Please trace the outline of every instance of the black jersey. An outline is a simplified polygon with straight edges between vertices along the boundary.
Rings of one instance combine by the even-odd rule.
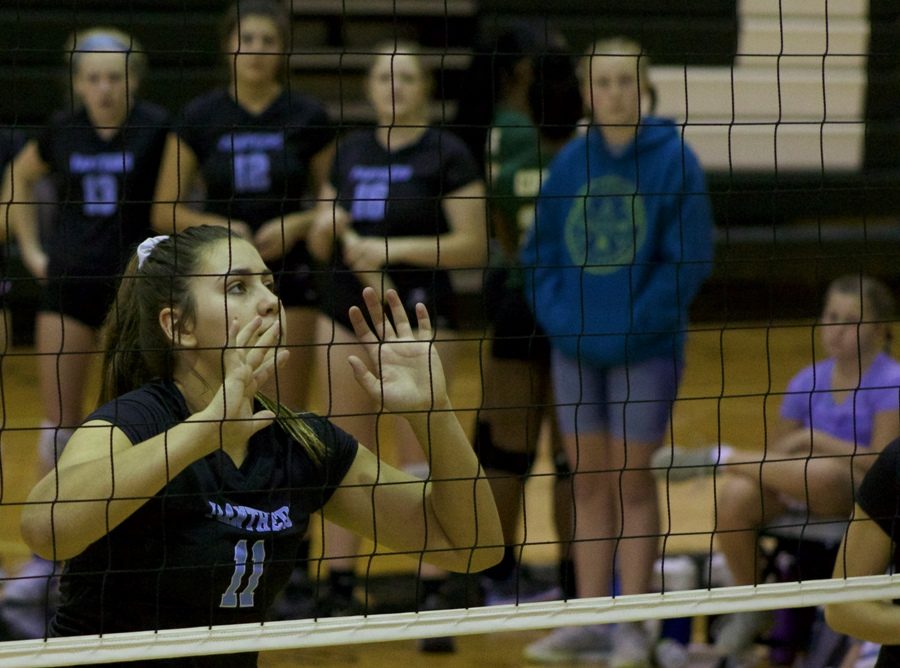
[[[19,130],[10,126],[0,128],[0,172],[4,171],[9,163],[13,160],[19,151],[24,146],[25,140],[24,134]]]
[[[252,436],[246,459],[239,468],[220,450],[190,465],[124,522],[65,565],[61,583],[62,602],[51,626],[52,635],[72,635],[263,621],[267,610],[295,566],[298,547],[307,530],[310,514],[322,508],[353,464],[358,442],[323,418],[306,414],[305,418],[326,448],[325,462],[318,466],[281,426],[271,425]],[[181,393],[172,382],[154,381],[103,406],[86,419],[107,421],[122,429],[133,443],[140,443],[183,421],[190,414]]]
[[[19,130],[10,126],[0,128],[0,174],[4,174],[7,167],[14,159],[25,143],[25,135]],[[0,272],[5,278],[6,270],[7,251],[4,249],[0,249]],[[9,283],[4,278],[0,278],[0,295],[7,294],[9,287]],[[8,220],[0,221],[0,225],[7,227],[6,232],[7,237],[12,237],[12,230],[8,229]]]
[[[245,222],[254,229],[275,218],[311,207],[317,193],[310,193],[310,162],[334,137],[334,129],[323,106],[312,98],[296,92],[285,91],[262,113],[254,115],[238,104],[226,90],[220,89],[196,98],[185,107],[178,128],[179,137],[195,152],[206,189],[205,211]]]
[[[878,525],[891,539],[893,548],[893,558],[889,571],[893,574],[900,572],[900,440],[895,440],[884,449],[865,476],[857,493],[857,503]],[[900,645],[882,647],[879,656],[877,666],[900,666]],[[838,559],[844,558],[839,554]]]
[[[115,276],[121,273],[135,246],[151,233],[149,216],[166,136],[170,126],[170,115],[160,107],[144,101],[136,101],[120,131],[108,140],[99,137],[84,108],[73,112],[59,112],[52,117],[48,126],[38,138],[38,150],[43,161],[48,165],[55,182],[59,203],[59,217],[47,242],[49,276]]]
[[[351,133],[339,142],[332,174],[332,182],[337,192],[338,204],[350,213],[353,228],[359,235],[371,237],[438,236],[450,230],[442,207],[445,196],[480,179],[479,171],[465,144],[453,134],[436,128],[429,128],[416,143],[395,151],[388,151],[376,138],[374,128]],[[447,271],[425,269],[408,265],[392,264],[386,269],[408,309],[420,301],[431,307],[432,315],[440,319],[452,310],[452,289]],[[340,260],[338,251],[335,256],[337,281],[353,281],[353,275]],[[351,288],[341,293],[358,296],[361,289]],[[345,313],[350,304],[338,304],[338,314]]]

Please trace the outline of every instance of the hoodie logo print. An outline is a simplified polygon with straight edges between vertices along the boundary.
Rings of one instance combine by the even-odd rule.
[[[616,175],[604,175],[589,182],[581,189],[568,215],[565,226],[565,241],[568,252],[574,264],[590,274],[611,274],[634,263],[637,252],[644,244],[647,234],[647,219],[643,197],[637,192],[633,182]]]

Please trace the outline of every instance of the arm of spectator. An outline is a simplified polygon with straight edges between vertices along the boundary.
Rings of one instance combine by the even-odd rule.
[[[487,259],[487,233],[485,207],[485,193],[483,181],[476,181],[460,188],[444,197],[443,206],[450,230],[436,238],[430,235],[386,238],[363,237],[344,238],[344,261],[354,270],[360,272],[375,271],[386,265],[404,264],[429,268],[454,269],[483,267]]]
[[[307,209],[291,213],[264,223],[253,235],[254,244],[264,260],[271,261],[284,256],[298,243],[310,234],[318,215],[318,205]],[[335,151],[335,143],[331,142],[312,157],[310,164],[310,192],[315,193],[320,198],[327,183]]]
[[[349,227],[351,222],[349,213],[336,202],[337,193],[334,187],[327,181],[321,188],[315,211],[315,217],[306,238],[307,246],[313,257],[321,262],[327,262],[330,258],[335,243]]]
[[[852,460],[855,480],[861,480],[883,447],[900,436],[900,422],[896,410],[885,410],[875,414],[873,421],[871,447],[862,447],[852,441],[842,439],[820,430],[813,430],[799,425],[776,441],[774,448],[778,453],[799,456],[842,456]]]
[[[40,279],[47,278],[47,256],[41,244],[35,195],[35,185],[39,179],[49,172],[49,168],[42,158],[36,141],[30,141],[10,165],[5,174],[1,199],[6,209],[4,217],[4,230],[9,226],[15,235],[19,245],[23,263],[32,275]]]
[[[254,238],[248,225],[242,221],[230,220],[218,215],[202,211],[197,206],[200,202],[192,202],[188,198],[195,184],[199,170],[197,157],[193,150],[175,133],[169,133],[164,150],[153,204],[151,208],[151,222],[154,229],[163,234],[171,234],[179,232],[190,227],[207,224],[229,228],[234,232],[247,239]]]
[[[318,195],[323,193],[323,188],[329,184],[329,179],[336,150],[336,144],[333,140],[313,156],[310,162],[310,192],[314,193]]]
[[[253,242],[263,260],[268,262],[285,256],[295,245],[306,237],[317,215],[316,208],[287,214],[266,222],[253,234]]]

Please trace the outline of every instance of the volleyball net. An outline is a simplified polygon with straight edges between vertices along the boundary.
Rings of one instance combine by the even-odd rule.
[[[692,308],[684,369],[662,450],[725,443],[769,459],[770,428],[793,374],[822,356],[816,323],[825,289],[837,275],[876,275],[895,289],[898,250],[893,181],[896,112],[888,3],[855,1],[710,3],[699,17],[661,3],[657,20],[622,1],[594,16],[578,2],[561,2],[550,17],[538,3],[410,0],[293,1],[289,6],[291,50],[284,57],[291,89],[322,99],[340,138],[377,123],[366,76],[379,43],[411,44],[435,74],[429,122],[475,143],[476,162],[491,163],[492,131],[463,105],[478,105],[477,74],[498,77],[495,64],[524,55],[496,38],[523,27],[543,48],[578,61],[593,40],[621,34],[638,39],[648,59],[653,114],[674,119],[679,135],[695,152],[708,177],[715,225],[715,266]],[[487,606],[478,574],[459,576],[453,608],[433,611],[422,604],[417,578],[424,555],[389,555],[370,545],[351,554],[363,605],[331,618],[312,604],[307,617],[258,623],[57,638],[39,637],[0,643],[0,665],[57,666],[473,635],[588,625],[716,616],[745,611],[807,608],[848,601],[900,599],[900,579],[890,574],[838,579],[828,577],[848,518],[820,518],[803,510],[759,528],[764,549],[757,564],[767,582],[735,587],[721,563],[719,496],[729,464],[711,467],[711,475],[680,481],[675,461],[661,461],[656,474],[662,523],[658,534],[597,537],[616,545],[614,558],[621,567],[622,543],[656,539],[660,546],[654,593],[577,598],[558,588],[552,601],[526,602],[526,582],[514,582],[512,602]],[[1,74],[12,94],[0,107],[5,128],[19,131],[23,139],[39,138],[47,129],[47,111],[71,104],[71,66],[62,69],[64,36],[88,25],[114,26],[139,39],[149,67],[141,83],[142,96],[177,114],[186,102],[221,81],[211,74],[223,60],[216,28],[227,3],[132,2],[121,13],[48,1],[0,10],[12,48],[0,47]],[[29,555],[15,527],[33,477],[32,442],[46,425],[23,402],[39,403],[32,383],[38,356],[30,337],[41,288],[28,275],[9,230],[6,305],[11,317],[0,388],[5,406],[0,467],[2,585],[17,581],[16,568]],[[556,472],[549,430],[540,420],[548,405],[505,406],[533,411],[517,432],[531,438],[541,428],[535,461],[522,490],[513,551],[524,565],[549,573],[578,540],[558,533],[553,515],[554,486],[567,475],[620,474],[625,471],[585,471],[570,461],[570,474]],[[449,272],[461,303],[453,366],[470,377],[456,384],[455,405],[474,436],[486,409],[485,392],[491,381],[514,384],[523,378],[487,378],[483,359],[493,344],[484,266]],[[306,568],[314,598],[328,598],[328,534],[316,524]],[[502,209],[547,175],[538,167],[507,187],[488,176],[485,210]],[[368,583],[398,575],[393,586],[407,588],[402,610],[379,604]],[[391,205],[371,186],[358,196],[360,220]],[[376,446],[396,456],[396,432],[379,422]],[[53,234],[55,193],[40,203],[45,234]],[[558,71],[546,66],[546,91],[562,97]],[[21,37],[38,25],[49,26],[37,44]],[[344,345],[331,331],[316,350]],[[311,408],[330,417],[331,395]],[[337,375],[322,384],[333,394],[342,392]],[[257,167],[249,160],[239,172],[251,180]],[[45,85],[61,73],[61,87]]]

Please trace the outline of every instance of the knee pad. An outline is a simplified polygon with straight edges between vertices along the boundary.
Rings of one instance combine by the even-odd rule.
[[[491,425],[482,421],[478,421],[474,445],[474,449],[481,464],[484,468],[502,472],[517,476],[524,476],[530,472],[534,459],[534,455],[529,453],[508,451],[495,445],[492,438]]]
[[[38,446],[38,453],[41,460],[48,468],[53,468],[62,452],[67,442],[74,432],[74,429],[68,428],[60,428],[45,420],[41,425]]]

